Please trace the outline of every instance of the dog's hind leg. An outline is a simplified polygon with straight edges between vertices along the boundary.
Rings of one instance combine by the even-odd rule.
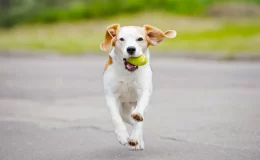
[[[113,124],[115,128],[115,133],[119,142],[120,143],[124,145],[128,143],[129,135],[128,133],[125,125],[120,114],[120,108],[122,108],[122,105],[115,97],[111,96],[105,96],[106,100],[107,106],[111,115]]]
[[[123,101],[122,106],[120,109],[120,114],[124,122],[129,123],[127,124],[133,125],[135,122],[136,121],[131,118],[131,114],[135,108],[135,107],[137,103],[135,102],[124,102]]]

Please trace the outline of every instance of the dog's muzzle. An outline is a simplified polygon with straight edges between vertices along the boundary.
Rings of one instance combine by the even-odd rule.
[[[131,72],[136,71],[134,70],[138,69],[138,66],[132,64],[126,61],[125,57],[123,60],[124,61],[125,69]]]

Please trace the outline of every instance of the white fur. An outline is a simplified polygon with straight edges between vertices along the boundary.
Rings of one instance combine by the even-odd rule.
[[[143,122],[138,122],[134,120],[131,116],[133,114],[138,114],[144,118],[144,112],[149,102],[150,96],[152,92],[152,72],[149,63],[149,58],[147,64],[138,68],[135,72],[130,72],[126,70],[121,58],[118,59],[114,50],[110,54],[113,60],[113,64],[109,66],[105,72],[103,77],[104,83],[104,87],[106,103],[112,118],[112,120],[118,140],[121,144],[125,144],[129,141],[133,140],[138,142],[136,148],[140,149],[144,149],[143,134],[142,128]],[[124,122],[133,125],[133,129],[132,133],[129,138]],[[147,50],[144,54],[149,57],[149,51]]]
[[[124,145],[128,143],[132,145],[133,150],[144,150],[143,131],[143,121],[137,120],[132,117],[136,116],[136,115],[144,119],[144,113],[148,105],[150,97],[152,93],[152,71],[150,65],[150,55],[148,47],[147,49],[148,43],[146,40],[146,32],[144,28],[140,27],[135,27],[130,26],[126,27],[121,27],[118,32],[116,43],[112,50],[109,54],[113,61],[113,63],[108,67],[103,76],[104,88],[106,104],[108,108],[111,115],[113,124],[115,129],[115,133],[119,142]],[[123,58],[127,58],[130,56],[125,49],[130,46],[134,46],[136,48],[136,52],[134,56],[138,56],[144,54],[148,58],[148,62],[143,66],[139,66],[139,68],[133,72],[126,70],[124,65]],[[130,137],[128,133],[124,122],[125,122],[133,126]],[[137,41],[138,37],[143,37],[144,40],[142,42]],[[120,38],[124,38],[124,41],[121,41]],[[134,147],[133,143],[136,144]]]

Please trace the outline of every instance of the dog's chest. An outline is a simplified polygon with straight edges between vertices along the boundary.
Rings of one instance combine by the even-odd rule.
[[[120,81],[119,88],[118,87],[118,92],[119,98],[121,102],[133,102],[137,101],[138,94],[139,90],[139,87],[137,82],[135,78],[133,78],[129,77],[131,78],[127,78],[122,81]]]

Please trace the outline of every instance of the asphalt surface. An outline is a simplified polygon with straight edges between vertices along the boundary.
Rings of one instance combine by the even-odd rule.
[[[165,159],[170,160],[260,160],[260,62],[223,62],[176,59],[172,57],[153,57],[151,62],[154,75],[154,91],[149,108],[146,114],[144,131],[145,139],[145,151],[132,151],[126,146],[122,146],[118,143],[114,134],[110,118],[104,102],[102,83],[103,69],[107,56],[86,56],[76,57],[42,56],[0,57],[0,160],[100,160],[121,159],[128,160],[132,159],[153,160]]]

